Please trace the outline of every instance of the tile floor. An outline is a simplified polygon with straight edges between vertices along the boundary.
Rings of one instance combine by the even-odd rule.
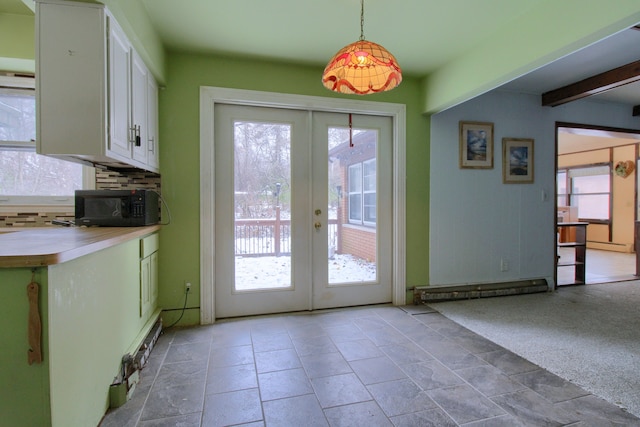
[[[527,361],[461,326],[426,306],[404,307],[377,306],[373,307],[251,318],[220,322],[214,325],[170,330],[159,339],[132,399],[121,407],[108,413],[100,426],[295,426],[570,426],[640,425],[640,419]]]

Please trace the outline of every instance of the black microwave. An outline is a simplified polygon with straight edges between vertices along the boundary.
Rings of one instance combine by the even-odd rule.
[[[110,226],[115,227],[144,226],[159,223],[159,197],[157,192],[144,189],[134,190],[75,190],[75,226]]]

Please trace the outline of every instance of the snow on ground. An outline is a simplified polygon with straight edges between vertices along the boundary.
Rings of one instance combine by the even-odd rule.
[[[291,256],[278,256],[244,257],[236,256],[236,290],[243,290],[273,288],[285,288],[291,286]],[[333,284],[372,281],[376,280],[376,264],[361,259],[347,254],[334,254],[333,259],[329,259],[329,283]]]

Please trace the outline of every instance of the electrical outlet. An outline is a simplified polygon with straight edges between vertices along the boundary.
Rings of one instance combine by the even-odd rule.
[[[190,293],[191,291],[191,283],[189,282],[185,282],[185,293]]]
[[[501,259],[501,262],[500,267],[502,272],[505,272],[509,270],[509,264],[508,260],[504,259]]]

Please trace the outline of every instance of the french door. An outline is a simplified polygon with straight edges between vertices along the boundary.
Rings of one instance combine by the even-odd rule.
[[[392,294],[392,130],[392,120],[388,117],[223,104],[216,104],[214,109],[215,207],[215,306],[216,318],[390,302]]]

